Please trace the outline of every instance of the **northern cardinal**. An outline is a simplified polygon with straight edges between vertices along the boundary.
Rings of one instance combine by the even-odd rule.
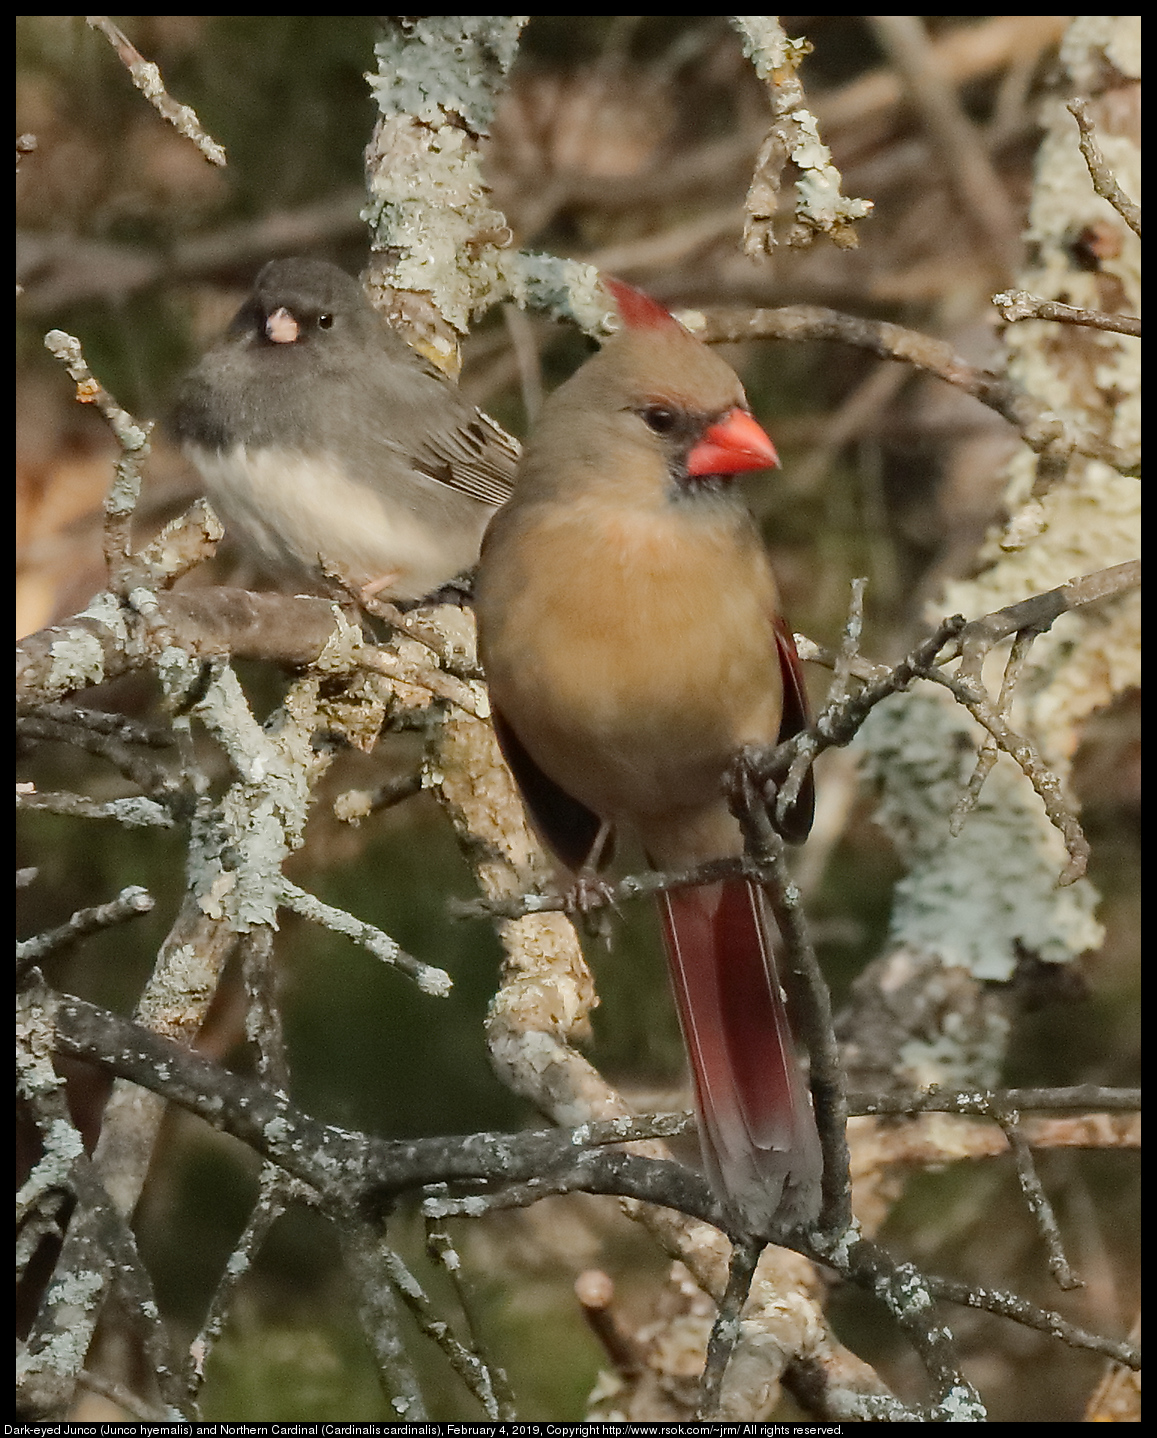
[[[509,493],[518,451],[517,443],[464,399],[454,384],[419,357],[375,311],[356,280],[326,261],[298,258],[269,262],[224,337],[189,375],[178,394],[170,425],[204,481],[209,499],[225,522],[277,572],[296,579],[327,576],[390,598],[417,600],[473,565],[486,522]]]
[[[622,326],[546,403],[521,459],[513,496],[487,529],[474,590],[480,642],[499,742],[531,815],[549,846],[571,871],[588,874],[603,861],[615,826],[633,829],[653,866],[672,871],[743,852],[742,832],[724,797],[724,774],[742,746],[773,744],[807,726],[807,706],[800,664],[760,535],[733,482],[740,473],[778,464],[773,444],[750,413],[738,376],[656,302],[619,281],[607,280]],[[705,1166],[731,1226],[763,1238],[816,1218],[822,1161],[807,1086],[794,1045],[776,966],[777,930],[759,887],[739,878],[667,892],[659,898],[663,936],[694,1083]],[[808,786],[784,827],[787,838],[802,840],[811,824],[812,794]]]

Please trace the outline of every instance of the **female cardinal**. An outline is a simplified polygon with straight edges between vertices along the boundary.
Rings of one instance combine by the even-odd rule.
[[[210,500],[228,526],[277,571],[293,578],[338,577],[356,589],[402,599],[421,598],[472,566],[489,516],[509,493],[518,451],[516,443],[388,327],[350,275],[323,260],[296,258],[267,263],[225,335],[184,382],[170,424],[203,480]]]
[[[549,399],[521,459],[513,496],[487,528],[475,589],[480,647],[501,747],[543,838],[571,871],[588,871],[602,861],[614,826],[632,828],[654,867],[671,871],[742,853],[744,840],[724,794],[724,774],[742,746],[774,744],[807,724],[806,698],[794,641],[780,614],[776,585],[754,521],[732,483],[738,473],[778,464],[774,446],[749,411],[739,377],[658,304],[621,282],[609,280],[622,328]],[[821,1155],[804,1076],[794,1048],[775,962],[776,929],[759,886],[738,878],[664,893],[659,900],[665,945],[693,1075],[705,1165],[731,1226],[762,1238],[816,1218]],[[811,824],[812,795],[807,789],[784,827],[787,837],[802,840]]]

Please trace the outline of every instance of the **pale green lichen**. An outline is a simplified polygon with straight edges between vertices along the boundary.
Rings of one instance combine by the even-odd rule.
[[[79,1269],[65,1275],[53,1284],[52,1293],[53,1304],[51,1336],[37,1346],[35,1352],[21,1351],[17,1358],[17,1374],[19,1384],[35,1373],[76,1373],[81,1366],[91,1338],[91,1330],[86,1320],[89,1310],[104,1288],[104,1274],[98,1269]]]
[[[42,688],[43,695],[47,700],[102,683],[106,670],[105,649],[99,638],[83,625],[75,622],[59,629],[49,651],[51,663]],[[94,596],[85,609],[74,618],[78,621],[90,621],[107,631],[111,644],[128,647],[129,639],[124,614],[118,599],[106,590]]]
[[[617,327],[617,318],[608,294],[602,287],[600,271],[585,262],[539,253],[520,252],[507,256],[505,270],[512,298],[522,306],[549,314],[552,318],[574,322],[587,334],[603,338]]]
[[[526,17],[436,17],[409,18],[392,30],[377,48],[379,72],[369,80],[382,115],[367,173],[370,202],[362,214],[371,228],[373,251],[388,254],[391,288],[432,297],[440,314],[459,335],[484,309],[509,296],[518,304],[576,324],[586,333],[602,339],[616,327],[616,315],[595,268],[578,261],[511,250],[504,216],[491,205],[478,162],[477,139],[485,133]],[[422,337],[423,345],[434,347],[439,364],[450,360],[451,341],[432,331]]]
[[[70,1177],[73,1164],[84,1155],[83,1141],[71,1122],[64,1119],[53,1119],[42,1132],[43,1155],[17,1193],[16,1208],[18,1219],[24,1215],[47,1194],[56,1189],[65,1194],[71,1190]]]
[[[1086,880],[1058,890],[1056,879],[1066,860],[1063,844],[1034,792],[1012,761],[1002,754],[957,837],[949,833],[949,818],[974,765],[979,728],[963,710],[929,693],[896,696],[875,708],[856,741],[867,775],[881,784],[879,819],[908,864],[908,871],[895,888],[891,940],[939,957],[945,964],[964,967],[981,979],[1009,979],[1021,952],[1033,953],[1047,962],[1066,962],[1100,945],[1103,933],[1094,916],[1096,893]]]
[[[103,807],[109,816],[127,827],[157,827],[172,828],[175,822],[170,812],[153,800],[138,796],[109,800]]]
[[[986,1422],[988,1418],[987,1411],[973,1390],[960,1384],[950,1388],[937,1408],[936,1415],[949,1422]]]
[[[500,16],[413,16],[391,25],[377,48],[378,74],[367,77],[382,116],[368,168],[370,203],[362,214],[371,227],[373,251],[391,253],[391,285],[399,290],[432,295],[443,318],[459,333],[465,333],[470,320],[507,293],[501,252],[510,239],[503,215],[490,205],[478,163],[477,142],[486,133],[506,71],[516,54],[519,31],[526,17]],[[427,342],[448,348],[447,337],[433,334]]]
[[[378,74],[366,77],[382,115],[410,115],[436,126],[448,112],[459,116],[475,134],[484,134],[493,116],[496,100],[496,79],[504,75],[516,56],[520,30],[529,16],[473,16],[408,16],[395,28],[389,28],[375,47]]]
[[[846,198],[842,194],[842,176],[832,161],[831,151],[820,138],[816,118],[808,110],[795,110],[790,117],[799,128],[799,134],[790,156],[803,173],[795,185],[797,200],[795,215],[798,220],[825,233],[836,227],[867,217],[875,207],[870,200]]]
[[[958,1013],[946,1012],[940,1018],[940,1033],[930,1039],[910,1039],[898,1049],[896,1071],[912,1089],[923,1089],[938,1085],[949,1090],[980,1082],[994,1087],[1000,1082],[1011,1026],[1005,1014],[990,1011],[983,1014],[979,1027],[975,1013],[967,1019]]]
[[[747,198],[748,223],[744,246],[749,254],[760,253],[777,243],[770,222],[778,210],[783,160],[789,156],[802,173],[795,184],[794,227],[788,243],[803,243],[818,234],[827,234],[842,246],[856,243],[853,223],[868,216],[874,208],[871,200],[846,198],[841,194],[842,178],[829,149],[820,136],[817,119],[804,103],[804,92],[796,71],[812,47],[806,39],[789,39],[776,16],[734,16],[733,21],[741,34],[743,49],[768,89],[773,117]]]
[[[740,31],[744,53],[752,62],[758,76],[766,84],[785,71],[794,72],[812,48],[806,39],[791,39],[784,33],[777,17],[755,15],[731,17]]]

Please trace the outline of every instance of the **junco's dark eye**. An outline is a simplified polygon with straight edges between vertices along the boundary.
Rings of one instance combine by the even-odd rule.
[[[677,415],[670,409],[663,406],[649,406],[641,412],[641,416],[650,429],[658,434],[668,434],[675,428],[677,421]]]
[[[325,330],[332,328],[334,321],[334,316],[329,313],[323,313],[318,316],[317,324],[320,329]]]

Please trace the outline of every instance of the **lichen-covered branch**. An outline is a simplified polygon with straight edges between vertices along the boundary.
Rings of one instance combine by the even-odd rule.
[[[1011,290],[993,295],[992,302],[1006,321],[1012,323],[1027,319],[1038,319],[1080,325],[1136,337],[1141,338],[1141,320],[1133,316],[1112,314],[1044,299],[1022,290]]]
[[[165,1097],[246,1143],[289,1176],[307,1185],[328,1212],[362,1212],[405,1190],[475,1183],[500,1200],[499,1187],[532,1186],[524,1201],[574,1191],[627,1195],[652,1203],[666,1203],[714,1222],[722,1217],[703,1179],[669,1162],[601,1151],[600,1145],[630,1145],[648,1134],[672,1133],[685,1122],[681,1115],[583,1125],[578,1129],[396,1141],[336,1128],[308,1117],[283,1094],[250,1077],[234,1073],[127,1020],[86,1003],[40,988],[31,995],[30,1013],[45,1012],[57,1051],[96,1063]],[[866,1276],[874,1286],[885,1272],[900,1276],[877,1250],[848,1246],[847,1234],[814,1253],[860,1282]],[[484,1212],[490,1204],[483,1198],[429,1199],[429,1212]],[[1129,1349],[1087,1335],[1081,1344],[1101,1343],[1103,1350],[1128,1361]],[[908,1271],[913,1281],[941,1288],[944,1282]],[[959,1096],[965,1106],[983,1103],[983,1095]],[[915,1098],[916,1107],[936,1102],[928,1095]],[[1054,1107],[1061,1096],[1049,1093],[1045,1102]],[[981,1289],[976,1304],[989,1307]],[[958,1294],[972,1291],[960,1284]]]
[[[365,156],[369,205],[365,214],[371,233],[370,297],[425,355],[451,374],[458,372],[458,344],[473,316],[506,294],[499,253],[512,240],[502,215],[490,205],[478,165],[478,146],[490,123],[497,94],[515,54],[524,16],[383,16],[383,34],[375,49],[378,69],[370,84],[380,114]]]
[[[209,136],[191,108],[173,100],[166,90],[158,67],[145,59],[119,28],[106,16],[86,16],[87,23],[105,36],[127,69],[134,85],[178,132],[191,141],[209,162],[218,166],[226,165],[225,149]]]
[[[1109,202],[1140,240],[1141,234],[1141,209],[1122,189],[1095,140],[1095,130],[1090,118],[1088,101],[1079,98],[1068,101],[1067,108],[1076,120],[1080,131],[1080,148],[1087,165],[1097,194]]]
[[[806,40],[789,40],[777,16],[737,16],[732,18],[743,37],[744,49],[768,89],[772,110],[772,122],[757,161],[747,199],[744,250],[754,256],[770,252],[777,242],[773,222],[781,206],[780,194],[784,169],[789,161],[798,169],[791,224],[785,228],[788,245],[805,245],[823,234],[845,249],[857,245],[855,223],[871,214],[872,201],[846,198],[841,191],[842,180],[827,145],[821,139],[817,120],[807,106],[797,69],[811,48]]]

